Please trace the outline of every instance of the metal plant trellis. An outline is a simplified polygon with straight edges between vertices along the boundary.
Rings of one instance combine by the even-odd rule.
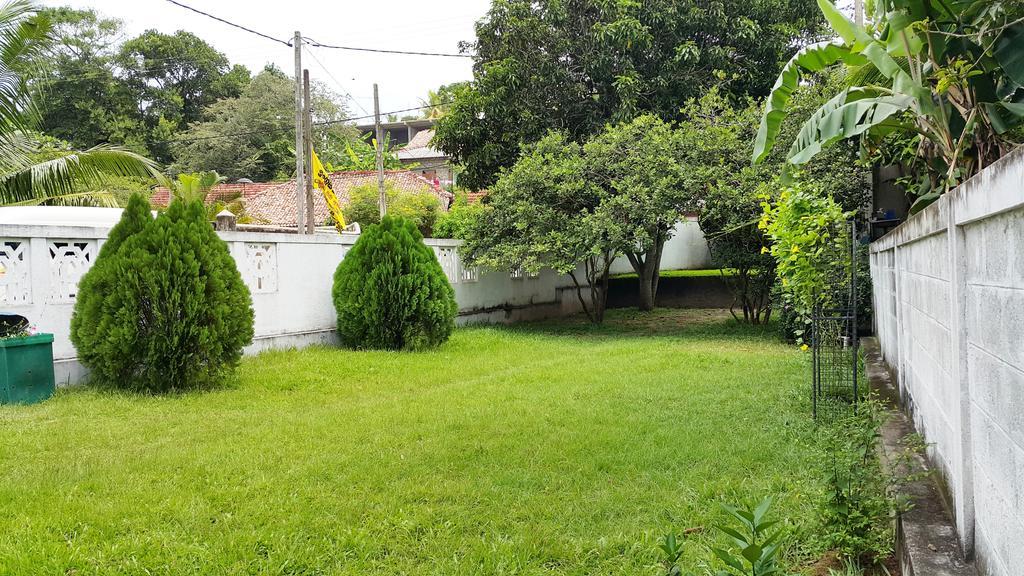
[[[823,408],[852,405],[856,409],[859,395],[858,384],[857,283],[857,232],[856,221],[837,223],[832,234],[833,242],[829,242],[821,254],[821,269],[827,278],[826,288],[818,296],[812,315],[811,335],[812,343],[812,408],[815,419]]]

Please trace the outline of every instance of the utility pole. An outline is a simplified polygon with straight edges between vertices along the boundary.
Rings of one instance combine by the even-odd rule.
[[[858,26],[864,26],[864,13],[863,0],[854,0],[855,21]]]
[[[380,115],[378,93],[378,85],[375,83],[373,87],[374,99],[374,106],[376,145],[376,164],[378,176],[379,199],[378,200],[381,220],[386,215],[386,200],[384,176],[383,147],[383,139]]]
[[[302,39],[300,32],[295,30],[293,42],[294,49],[295,71],[295,143],[296,165],[296,190],[295,194],[297,231],[301,235],[304,231],[305,212],[304,208],[305,192],[305,178],[303,146],[303,92],[301,59]]]
[[[315,233],[315,207],[313,197],[313,181],[315,176],[312,172],[313,168],[312,157],[312,139],[311,106],[309,75],[308,70],[303,70],[303,94],[304,98],[303,123],[304,159],[306,167],[304,186],[306,234],[311,234]]]

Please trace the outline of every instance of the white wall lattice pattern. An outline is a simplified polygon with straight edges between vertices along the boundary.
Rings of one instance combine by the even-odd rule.
[[[459,263],[457,259],[457,253],[456,248],[435,246],[434,249],[437,259],[450,283],[454,284],[460,281],[460,275],[458,272]]]
[[[480,273],[479,268],[475,267],[465,267],[465,265],[462,269],[461,281],[467,283],[478,282],[480,278]]]
[[[314,344],[336,344],[336,315],[332,299],[333,274],[359,237],[348,234],[301,235],[263,232],[222,231],[217,234],[225,241],[237,267],[251,293],[254,316],[254,341],[244,350],[248,354],[270,349],[298,347]],[[42,332],[54,333],[53,353],[56,378],[60,384],[75,384],[87,376],[70,339],[70,322],[81,277],[94,264],[110,226],[29,225],[16,223],[5,223],[0,241],[0,260],[9,272],[0,279],[0,309],[25,316]],[[423,242],[433,250],[452,286],[459,311],[458,322],[512,322],[572,314],[581,311],[568,277],[547,269],[527,281],[512,281],[507,272],[483,271],[463,265],[459,252],[460,241],[428,238]]]
[[[92,265],[95,259],[95,240],[75,240],[52,240],[48,242],[48,249],[50,257],[51,289],[51,301],[59,303],[73,303],[77,294],[77,289],[80,279]]]
[[[245,254],[247,273],[245,279],[253,293],[272,293],[277,291],[278,268],[277,263],[277,248],[275,243],[245,243]]]
[[[30,260],[28,256],[29,241],[23,239],[1,239],[0,244],[0,263],[6,271],[4,275],[0,277],[0,303],[8,305],[25,305],[31,303],[31,287]]]

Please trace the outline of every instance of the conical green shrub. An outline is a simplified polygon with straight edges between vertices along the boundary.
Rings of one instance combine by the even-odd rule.
[[[81,359],[99,382],[140,391],[161,392],[214,384],[238,363],[244,346],[251,342],[253,334],[253,313],[250,295],[225,244],[212,229],[199,202],[173,201],[168,210],[136,233],[123,240],[114,253],[103,254],[96,264],[107,258],[100,273],[113,275],[117,281],[106,282],[101,305],[95,310],[82,308],[78,325],[80,334],[87,323],[93,327],[91,337],[77,344]]]
[[[125,240],[145,229],[153,220],[150,203],[142,194],[135,193],[131,196],[119,222],[111,229],[97,256],[95,263],[80,279],[70,325],[70,338],[77,350],[80,362],[87,366],[97,365],[103,359],[95,355],[101,349],[97,341],[108,329],[102,325],[104,318],[101,312],[105,297],[118,282],[117,268],[114,264],[114,256]]]
[[[432,249],[425,245],[421,234],[413,224],[405,219],[387,216],[379,223],[368,227],[338,266],[334,276],[333,297],[337,313],[338,334],[342,343],[351,348],[413,350],[436,346],[446,341],[452,333],[457,309],[454,293]]]

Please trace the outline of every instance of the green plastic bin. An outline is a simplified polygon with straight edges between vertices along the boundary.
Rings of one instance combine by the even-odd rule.
[[[28,404],[42,401],[50,397],[55,389],[52,346],[53,334],[37,334],[18,338],[0,339],[0,404]]]

